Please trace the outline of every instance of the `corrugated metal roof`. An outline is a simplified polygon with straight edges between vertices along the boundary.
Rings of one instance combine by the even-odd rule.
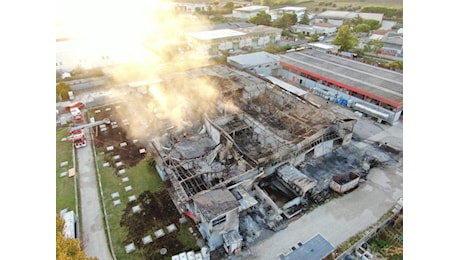
[[[307,92],[301,89],[287,83],[272,76],[268,76],[264,78],[266,78],[272,82],[273,84],[277,85],[282,88],[294,94],[299,96],[303,96],[307,94]]]
[[[293,185],[297,186],[300,190],[302,194],[306,193],[309,190],[316,186],[317,182],[317,181],[309,178],[304,174],[293,166],[291,165],[285,165],[277,169],[278,175],[285,181],[292,185]]]
[[[328,11],[326,11],[321,13],[316,16],[319,18],[324,17],[329,18],[348,19],[350,19],[356,17],[357,15],[356,13],[348,11],[326,10]]]
[[[267,52],[254,52],[256,53],[252,53],[228,57],[227,59],[232,61],[246,68],[262,64],[265,64],[275,62],[279,62],[279,57],[274,55]]]
[[[228,29],[219,29],[221,30],[217,30],[203,31],[190,33],[189,35],[200,40],[210,40],[223,38],[239,36],[245,35],[245,33],[236,30]]]
[[[314,50],[308,50],[280,55],[281,61],[322,76],[327,78],[380,97],[398,103],[403,101],[403,74],[398,72],[392,71],[352,60]]]

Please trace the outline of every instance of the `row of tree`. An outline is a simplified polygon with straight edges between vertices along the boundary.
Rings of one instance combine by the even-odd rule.
[[[288,13],[283,14],[282,16],[272,21],[272,16],[264,11],[260,11],[262,12],[257,13],[257,15],[249,19],[248,22],[253,24],[271,26],[284,29],[288,28],[291,26],[296,24],[298,20],[298,18],[296,14]],[[308,15],[308,12],[305,12],[301,19],[298,23],[300,24],[304,24],[308,25],[310,22]]]

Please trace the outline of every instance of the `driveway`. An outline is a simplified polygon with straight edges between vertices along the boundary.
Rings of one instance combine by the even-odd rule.
[[[108,248],[108,244],[106,239],[104,219],[100,199],[98,186],[99,186],[96,176],[95,163],[91,148],[92,144],[90,138],[87,138],[87,146],[77,149],[76,154],[77,154],[80,192],[80,203],[81,209],[79,219],[81,226],[81,234],[80,239],[83,248],[87,256],[92,257],[96,257],[100,260],[111,260],[112,258]],[[89,137],[89,130],[85,129],[86,136]]]

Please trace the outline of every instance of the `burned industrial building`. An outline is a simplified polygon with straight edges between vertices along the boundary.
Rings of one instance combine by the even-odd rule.
[[[356,119],[350,118],[331,112],[317,104],[307,94],[300,97],[258,75],[243,71],[224,65],[213,66],[194,69],[186,73],[196,78],[203,78],[217,89],[219,94],[214,103],[205,105],[212,108],[200,114],[189,110],[191,120],[181,127],[175,126],[167,120],[158,120],[155,128],[161,131],[152,138],[150,150],[156,162],[156,168],[162,179],[170,184],[171,195],[179,211],[192,218],[211,251],[223,246],[228,254],[238,253],[244,245],[257,239],[261,226],[276,231],[286,227],[288,219],[301,213],[304,206],[311,202],[312,198],[328,190],[329,184],[321,186],[324,180],[306,172],[306,162],[322,157],[350,143]],[[165,89],[174,75],[169,75],[162,80]],[[329,183],[333,176],[328,176]]]

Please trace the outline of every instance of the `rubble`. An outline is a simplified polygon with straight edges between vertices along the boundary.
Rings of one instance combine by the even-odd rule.
[[[295,168],[301,165],[309,158],[320,158],[350,143],[356,119],[334,113],[305,101],[268,81],[248,73],[242,72],[223,65],[192,70],[189,73],[215,83],[220,95],[214,110],[201,114],[190,115],[191,120],[182,129],[167,120],[159,120],[156,129],[163,129],[162,133],[153,137],[149,147],[155,159],[159,174],[171,183],[172,196],[179,212],[187,212],[199,225],[201,234],[206,238],[211,250],[227,242],[234,252],[239,250],[241,246],[234,231],[238,231],[240,215],[244,220],[244,236],[251,241],[258,237],[258,228],[252,224],[262,225],[276,231],[287,227],[286,219],[299,213],[322,182],[306,172]],[[266,191],[264,180],[278,175],[277,189],[289,189],[293,196],[283,205],[277,205]],[[232,206],[225,208],[225,204],[215,202],[207,204],[203,200],[205,195],[230,190],[226,196],[231,196]],[[290,168],[287,173],[280,169],[282,165]],[[253,222],[247,219],[249,214]]]

